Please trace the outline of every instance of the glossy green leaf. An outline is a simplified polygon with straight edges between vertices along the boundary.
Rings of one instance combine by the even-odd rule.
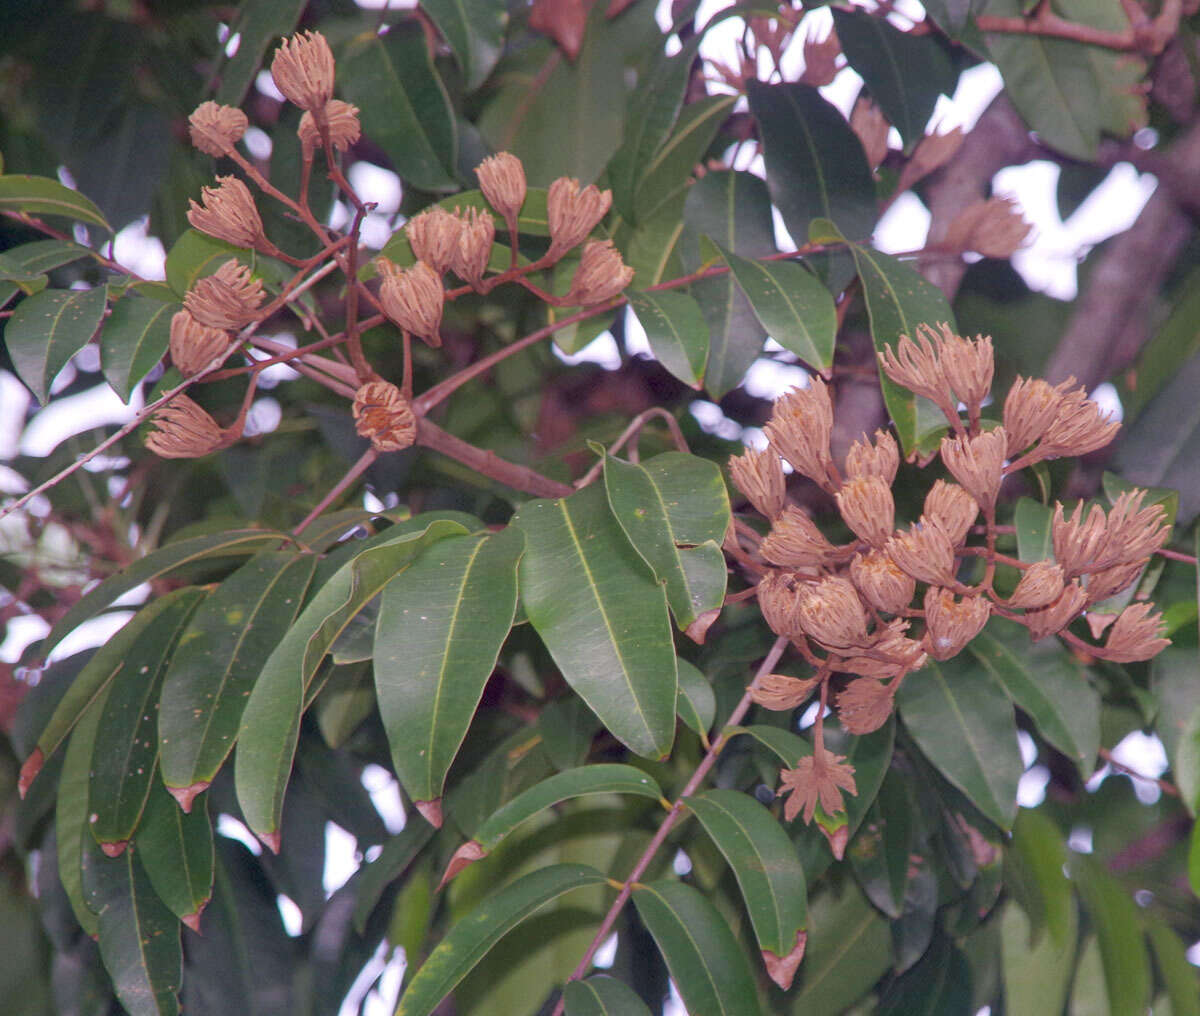
[[[1052,744],[1074,761],[1085,779],[1091,776],[1100,744],[1100,695],[1089,682],[1082,667],[1053,640],[1036,644],[1028,643],[1028,633],[1014,622],[997,617],[967,646],[972,655],[995,678],[1014,702],[1032,718],[1041,734]]]
[[[382,148],[403,180],[427,190],[446,190],[455,186],[451,168],[456,164],[458,141],[453,113],[446,91],[432,64],[423,31],[415,21],[393,26],[385,36],[365,34],[352,41],[339,62],[339,88],[346,99],[359,107],[363,132]]]
[[[2,256],[4,265],[22,274],[36,276],[67,264],[86,258],[95,258],[96,254],[88,248],[72,241],[56,239],[47,239],[22,244],[5,250]],[[0,274],[0,278],[17,278],[16,274],[11,276],[6,271]]]
[[[910,881],[910,856],[914,849],[916,832],[914,818],[916,807],[911,793],[902,779],[885,777],[880,792],[866,813],[863,827],[850,844],[847,853],[859,884],[873,904],[891,919],[901,918]]]
[[[5,342],[14,368],[21,379],[31,390],[40,403],[45,404],[52,383],[64,366],[90,339],[100,325],[106,305],[106,294],[103,286],[86,290],[45,290],[25,299],[16,307],[4,331]]]
[[[897,964],[903,974],[888,984],[875,1011],[880,1016],[940,1016],[947,1013],[965,1013],[971,1011],[972,997],[971,970],[965,957],[948,936],[937,934],[917,954],[919,961],[911,965]],[[933,905],[936,905],[936,887],[932,887]]]
[[[736,877],[761,950],[768,950],[782,959],[796,946],[798,934],[807,928],[807,896],[804,873],[793,845],[775,817],[753,797],[737,791],[713,789],[685,799],[686,805],[696,816],[721,851]]]
[[[255,556],[221,583],[195,614],[171,659],[162,690],[158,720],[161,773],[166,786],[186,798],[209,784],[233,748],[245,704],[263,664],[298,614],[317,559],[287,551],[265,551]]]
[[[1073,875],[1092,925],[1096,932],[1111,1011],[1115,1013],[1143,1012],[1150,1001],[1152,981],[1150,965],[1138,907],[1124,888],[1093,858],[1077,855],[1073,860]]]
[[[827,288],[808,270],[795,262],[750,260],[723,250],[723,255],[739,288],[750,304],[758,320],[770,337],[812,368],[825,371],[832,367],[834,345],[838,324],[834,302]]]
[[[811,221],[820,217],[831,221],[851,240],[866,241],[873,231],[876,217],[875,189],[870,169],[858,139],[841,113],[809,85],[794,83],[769,85],[749,80],[747,90],[751,113],[757,119],[763,143],[767,178],[772,197],[793,239],[800,244],[807,238]]]
[[[465,528],[454,522],[436,521],[419,532],[408,532],[358,553],[321,586],[266,661],[243,711],[235,763],[237,796],[249,828],[277,850],[283,799],[294,758],[306,693],[319,664],[351,619],[415,558],[423,548],[445,537],[463,533]]]
[[[919,274],[914,267],[893,257],[859,245],[851,246],[865,295],[875,349],[881,353],[886,345],[895,349],[901,335],[915,337],[920,323],[936,328],[943,322],[955,327],[953,313],[943,293]],[[895,384],[880,368],[879,377],[888,411],[895,422],[904,454],[908,455],[918,448],[929,450],[936,445],[935,439],[947,426],[947,421],[932,403]]]
[[[719,543],[729,519],[727,493],[719,468],[711,461],[668,452],[652,461],[658,463],[654,470],[607,456],[603,469],[609,505],[627,537],[659,581],[665,584],[668,602],[680,630],[686,630],[701,614],[722,607],[726,586],[726,567]],[[701,498],[715,506],[716,525],[690,524],[707,506]]]
[[[111,228],[98,208],[88,198],[53,179],[43,177],[15,174],[0,176],[0,210],[15,213],[24,213],[36,216],[48,215],[65,217],[73,220],[98,226],[110,232]]]
[[[989,676],[959,658],[941,663],[932,662],[906,677],[897,695],[897,704],[904,724],[925,756],[989,818],[1003,829],[1009,828],[1016,813],[1016,788],[1023,770],[1011,701]]]
[[[499,58],[503,47],[505,30],[508,22],[508,13],[504,8],[486,0],[422,0],[421,7],[439,29],[446,40],[462,72],[468,92],[477,89],[487,78]]]
[[[98,927],[95,915],[85,903],[82,882],[82,851],[85,839],[92,839],[88,830],[88,784],[94,744],[107,692],[106,688],[80,717],[68,743],[58,784],[55,817],[55,827],[58,869],[62,885],[81,928],[89,935],[97,935]]]
[[[833,8],[834,24],[839,42],[849,64],[864,80],[873,98],[889,121],[900,133],[905,149],[909,151],[923,136],[940,94],[952,97],[958,77],[948,50],[934,34],[917,35],[900,30],[884,19],[860,10],[850,11]]]
[[[252,255],[247,251],[191,227],[181,235],[167,254],[164,270],[167,282],[179,300],[193,287],[196,281],[211,274],[227,261],[236,257],[246,264]]]
[[[657,801],[662,798],[662,792],[656,781],[641,770],[628,765],[599,763],[571,769],[551,776],[508,801],[475,831],[472,839],[489,853],[517,826],[539,812],[564,800],[596,794],[627,794],[644,797]]]
[[[1053,936],[1036,936],[1035,927],[1020,907],[1010,903],[1001,916],[1002,971],[1006,1003],[1011,1010],[1032,1016],[1061,1016],[1074,968],[1078,920],[1077,910],[1073,897],[1068,895],[1064,930],[1070,932],[1069,937],[1061,940]]]
[[[679,696],[677,704],[678,714],[685,724],[698,734],[705,736],[715,722],[716,702],[713,690],[707,679],[694,665],[683,659],[677,659],[677,665],[679,688]]]
[[[141,630],[113,675],[96,737],[89,780],[90,829],[97,842],[112,849],[121,849],[137,828],[157,770],[156,706],[169,658],[189,617],[204,597],[205,590],[187,586],[158,599],[155,606],[161,604],[153,624]]]
[[[214,878],[214,848],[212,827],[206,807],[193,808],[187,813],[183,812],[172,797],[157,782],[151,790],[136,836],[136,848],[153,888],[159,897],[177,917],[197,931],[201,913],[211,898]]]
[[[508,931],[546,904],[571,890],[606,883],[605,876],[589,866],[578,864],[555,864],[526,875],[492,895],[466,917],[458,921],[417,972],[399,1000],[395,1016],[427,1016]]]
[[[435,543],[383,591],[374,641],[374,677],[381,718],[390,744],[394,768],[406,792],[418,802],[440,798],[446,775],[461,745],[514,618],[517,600],[517,566],[525,545],[522,531],[509,527],[493,535],[451,537]]]
[[[651,350],[655,357],[672,375],[695,389],[700,389],[707,361],[709,345],[708,326],[700,307],[692,297],[684,293],[665,291],[661,292],[632,292],[628,293],[630,305],[646,333]]]
[[[376,696],[371,665],[365,660],[352,664],[335,666],[313,705],[314,715],[324,741],[331,748],[341,748],[365,719],[373,713],[376,707]]]
[[[1196,682],[1196,648],[1171,646],[1152,660],[1150,686],[1156,704],[1155,731],[1162,740],[1169,763],[1174,769],[1185,727],[1192,716],[1200,707],[1200,682]]]
[[[100,342],[101,366],[107,381],[122,400],[128,402],[133,389],[162,358],[168,348],[171,319],[180,308],[178,304],[160,302],[128,293],[113,305],[108,319],[104,322]]]
[[[1200,809],[1200,707],[1198,705],[1186,719],[1176,745],[1176,750],[1172,761],[1175,779],[1183,803],[1194,819]]]
[[[1145,919],[1147,932],[1157,967],[1165,984],[1171,1007],[1171,1016],[1200,1016],[1200,982],[1195,968],[1189,961],[1185,947],[1179,936],[1162,920],[1155,916],[1147,915]]]
[[[1049,507],[1027,497],[1023,497],[1018,502],[1014,514],[1019,560],[1026,562],[1033,562],[1046,559],[1053,559],[1053,550],[1051,526],[1053,514]]]
[[[526,533],[527,549],[520,566],[520,588],[527,615],[567,680],[617,738],[638,754],[657,759],[669,752],[674,735],[677,674],[665,592],[629,543],[608,506],[605,492],[596,483],[565,499],[525,503],[512,521]]]
[[[564,990],[565,1016],[651,1016],[650,1011],[636,994],[625,984],[608,975],[598,974],[583,980],[569,981]]]
[[[1037,810],[1021,809],[1014,824],[1012,849],[1005,854],[1006,880],[1030,919],[1032,932],[1038,935],[1045,927],[1060,951],[1073,944],[1075,935],[1074,891],[1066,873],[1068,854],[1062,834],[1050,818]]]
[[[230,27],[230,34],[237,33],[240,37],[237,51],[221,67],[216,101],[222,104],[240,106],[263,64],[267,48],[281,36],[289,35],[294,31],[305,6],[303,0],[246,0],[239,7],[237,15]]]
[[[676,880],[635,885],[633,899],[639,916],[650,932],[663,955],[672,978],[688,1011],[714,1016],[757,1016],[761,1011],[753,978],[744,954],[722,916],[708,899],[694,888]]]
[[[286,534],[265,529],[234,529],[227,531],[189,538],[166,544],[102,582],[82,597],[57,623],[38,648],[42,658],[46,657],[65,636],[130,590],[143,583],[162,577],[183,566],[207,559],[248,555],[290,539]]]

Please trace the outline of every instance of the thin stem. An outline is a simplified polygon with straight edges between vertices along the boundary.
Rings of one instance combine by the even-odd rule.
[[[378,458],[379,452],[372,446],[360,458],[334,487],[330,489],[320,501],[302,521],[292,529],[292,535],[297,538],[303,530],[318,517],[360,477],[374,462]]]
[[[1157,785],[1162,792],[1175,797],[1180,797],[1180,791],[1175,785],[1166,780],[1148,776],[1125,764],[1115,759],[1108,748],[1100,747],[1097,754],[1108,764],[1115,769],[1145,782]]]
[[[648,420],[657,416],[665,420],[678,450],[689,454],[690,449],[676,419],[666,410],[660,407],[654,407],[639,414],[635,417],[611,446],[608,451],[611,456],[638,434]],[[585,487],[596,479],[603,467],[604,460],[600,459],[573,485],[578,489]]]
[[[731,713],[722,730],[685,786],[652,839],[635,864],[581,959],[568,980],[578,980],[586,973],[596,952],[607,937],[621,912],[631,896],[634,884],[642,877],[672,829],[683,815],[685,799],[695,792],[711,769],[730,738],[732,729],[740,723],[752,704],[752,695],[764,677],[773,672],[788,643],[787,639],[780,635],[758,669],[740,701]],[[562,1016],[565,1002],[560,998],[551,1016]]]
[[[567,496],[574,492],[573,488],[548,478],[528,467],[509,462],[443,430],[431,421],[418,415],[417,444],[439,451],[478,472],[514,489],[527,492],[539,497],[558,498]]]

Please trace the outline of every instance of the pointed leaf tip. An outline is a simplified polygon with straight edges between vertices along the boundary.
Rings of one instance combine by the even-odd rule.
[[[807,933],[804,929],[796,932],[796,942],[794,946],[786,955],[781,957],[766,949],[762,950],[761,954],[765,968],[772,981],[785,991],[790,989],[796,971],[804,955],[807,942]]]
[[[435,828],[441,828],[443,822],[442,801],[440,797],[432,800],[422,801],[416,801],[415,806],[422,816]]]
[[[700,645],[704,644],[708,630],[721,614],[721,607],[700,613],[686,628],[685,633],[692,641]]]
[[[281,834],[279,830],[269,833],[258,833],[258,837],[271,852],[276,855],[280,854],[281,844]]]
[[[460,872],[474,862],[487,856],[489,852],[480,844],[473,840],[462,845],[453,855],[437,888],[439,891]]]
[[[846,823],[833,830],[830,830],[819,824],[818,827],[827,840],[835,860],[839,861],[843,860],[849,837],[849,827]]]
[[[197,934],[202,934],[200,926],[201,920],[201,916],[203,908],[194,913],[182,916],[180,919],[187,927]]]
[[[117,858],[123,853],[128,844],[127,840],[104,842],[99,844],[102,851],[108,858]]]
[[[18,789],[20,798],[24,800],[29,787],[42,769],[44,762],[44,754],[41,748],[35,748],[22,766],[19,775]]]
[[[210,783],[206,781],[199,781],[186,787],[167,787],[168,791],[185,814],[190,814],[196,797],[209,788]]]

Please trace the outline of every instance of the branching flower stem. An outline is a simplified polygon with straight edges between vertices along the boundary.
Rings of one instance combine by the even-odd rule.
[[[659,828],[632,869],[580,961],[568,979],[577,980],[586,975],[596,952],[607,937],[621,912],[631,897],[634,886],[646,871],[673,828],[683,816],[686,798],[695,793],[725,747],[733,731],[745,716],[752,703],[752,695],[763,678],[773,672],[788,643],[786,638],[778,637],[748,686],[742,698],[732,711],[721,732],[715,740],[676,800]],[[565,1002],[560,998],[551,1016],[562,1016]]]

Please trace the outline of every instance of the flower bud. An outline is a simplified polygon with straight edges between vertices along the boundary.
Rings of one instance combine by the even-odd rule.
[[[832,462],[830,451],[830,437],[833,421],[832,404],[824,383],[819,377],[813,376],[808,387],[792,389],[777,400],[764,430],[771,445],[799,472],[823,486],[827,486]]]
[[[463,222],[457,215],[438,205],[433,205],[408,221],[405,227],[405,233],[416,258],[431,267],[440,275],[448,271],[456,255]]]
[[[1003,466],[1006,453],[1006,436],[1002,427],[971,436],[965,435],[943,438],[941,444],[941,458],[951,473],[989,516],[994,510],[996,499],[1003,476]]]
[[[184,297],[184,305],[196,320],[206,326],[231,331],[238,331],[255,318],[255,314],[264,297],[262,282],[251,277],[250,269],[235,260],[229,260],[222,264],[213,274],[198,280]]]
[[[224,357],[229,351],[233,341],[229,332],[201,324],[186,310],[181,310],[173,316],[170,326],[169,348],[172,362],[184,377],[190,377],[202,370],[219,357]]]
[[[1007,601],[1008,607],[1027,609],[1035,609],[1045,607],[1057,600],[1064,588],[1064,576],[1061,566],[1055,562],[1047,559],[1034,562],[1024,573],[1012,595]]]
[[[764,559],[779,566],[796,569],[820,567],[837,551],[804,512],[794,506],[787,506],[779,517],[775,519],[770,532],[761,542],[759,550]]]
[[[305,110],[323,113],[327,102],[332,98],[335,72],[334,57],[322,33],[310,31],[297,33],[283,41],[276,51],[271,67],[271,75],[279,91],[293,104]]]
[[[785,480],[779,456],[771,449],[757,450],[747,448],[743,454],[730,459],[730,468],[733,480],[738,489],[744,494],[758,512],[772,521],[777,520],[785,508]]]
[[[760,609],[767,624],[775,633],[794,641],[803,637],[803,631],[800,620],[799,607],[801,595],[801,584],[795,575],[773,569],[766,573],[756,587],[756,594]]]
[[[234,439],[234,434],[219,427],[210,415],[196,403],[185,395],[180,394],[156,412],[150,422],[157,428],[148,435],[145,442],[147,448],[164,458],[199,458],[226,446]]]
[[[248,126],[248,120],[245,113],[235,107],[219,104],[213,101],[206,101],[196,108],[189,118],[189,132],[193,146],[204,153],[217,157],[228,155],[243,136]]]
[[[451,268],[464,282],[479,290],[490,258],[495,236],[495,223],[490,213],[469,207],[465,212],[456,212],[462,222]]]
[[[850,562],[850,577],[865,600],[880,611],[893,614],[899,613],[908,607],[915,593],[916,581],[898,566],[887,553],[879,550],[872,550],[865,555],[859,554]]]
[[[899,460],[899,451],[895,439],[886,431],[880,429],[875,432],[874,445],[864,436],[851,445],[846,458],[846,474],[851,479],[863,476],[877,476],[890,486],[894,481],[898,470]]]
[[[527,186],[523,166],[519,158],[507,152],[502,152],[484,159],[475,170],[484,196],[489,203],[506,221],[515,220],[525,201]]]
[[[329,135],[331,147],[343,153],[361,137],[361,127],[358,108],[349,103],[332,98],[324,106],[324,117]],[[319,127],[311,111],[305,111],[301,118],[297,131],[305,158],[309,158],[322,144]]]
[[[403,329],[420,337],[433,347],[442,345],[439,331],[444,301],[444,292],[440,275],[425,262],[419,261],[411,268],[405,271],[399,270],[383,257],[375,261],[383,276],[379,294],[382,310]]]
[[[895,534],[889,541],[885,549],[888,556],[906,573],[918,581],[933,585],[952,585],[955,580],[955,559],[954,548],[941,528],[922,516],[921,520],[906,530]]]
[[[357,433],[370,440],[374,448],[382,452],[398,451],[411,446],[416,440],[417,422],[409,402],[395,385],[382,380],[375,380],[362,385],[356,393],[353,404],[353,413]]]
[[[974,498],[963,487],[938,479],[927,494],[924,504],[924,517],[946,534],[952,546],[957,548],[963,545],[967,535],[979,512],[979,507]]]
[[[886,545],[892,534],[894,523],[894,502],[890,486],[878,476],[868,476],[848,480],[834,496],[843,519],[847,525],[858,537],[877,549]]]
[[[933,586],[926,590],[924,601],[926,625],[926,634],[922,645],[929,655],[938,660],[947,660],[954,656],[983,629],[990,615],[990,602],[982,596],[965,596],[959,601],[949,589]]]
[[[620,294],[632,281],[634,269],[625,265],[619,252],[610,240],[598,241],[585,244],[579,264],[566,297],[567,301],[583,306],[593,305],[605,302]]]
[[[547,207],[549,229],[552,241],[549,256],[557,258],[583,241],[609,210],[612,202],[611,190],[600,191],[594,184],[581,189],[577,179],[562,177],[552,181],[548,192]]]
[[[263,224],[249,188],[236,176],[217,177],[218,187],[202,187],[202,204],[189,200],[188,222],[195,228],[209,235],[238,247],[253,248],[260,246],[264,239]]]
[[[1150,659],[1171,644],[1170,640],[1162,637],[1163,623],[1161,613],[1149,613],[1153,606],[1149,603],[1134,603],[1124,609],[1112,626],[1105,647],[1104,658],[1118,662],[1131,662]]]
[[[1043,608],[1026,610],[1022,619],[1028,628],[1032,641],[1038,641],[1065,628],[1080,614],[1087,604],[1087,595],[1077,580],[1072,580],[1063,590],[1059,597],[1049,605]]]
[[[803,631],[827,649],[842,650],[867,645],[866,612],[853,583],[840,576],[828,576],[802,590],[799,607],[800,621]]]

